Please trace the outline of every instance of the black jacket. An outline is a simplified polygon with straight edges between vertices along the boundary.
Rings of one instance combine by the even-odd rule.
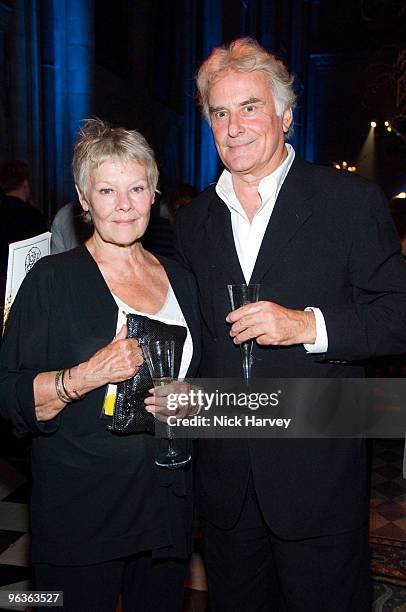
[[[100,418],[106,387],[92,391],[81,400],[68,405],[55,419],[41,423],[36,421],[33,393],[33,380],[38,372],[58,370],[84,361],[112,340],[116,332],[117,307],[97,265],[86,248],[82,246],[67,252],[44,258],[38,262],[24,280],[11,311],[0,353],[0,413],[18,428],[33,433],[32,456],[33,486],[31,505],[32,561],[64,565],[82,565],[96,563],[133,554],[143,550],[160,550],[160,555],[187,556],[191,548],[192,497],[191,492],[191,468],[174,472],[159,470],[154,463],[160,441],[148,434],[115,435],[106,430],[106,421]],[[200,331],[193,277],[178,264],[161,258],[192,335],[194,351],[188,374],[193,376],[199,360]]]
[[[399,242],[384,196],[378,187],[358,177],[308,164],[297,155],[279,194],[263,240],[250,283],[261,283],[260,299],[273,301],[289,308],[320,307],[325,318],[329,342],[327,355],[307,354],[303,346],[281,347],[254,347],[255,362],[253,376],[273,378],[300,377],[362,377],[363,371],[359,361],[377,355],[406,352],[406,272],[400,251]],[[220,527],[231,527],[237,519],[251,469],[264,518],[276,534],[286,539],[299,539],[336,533],[357,527],[368,517],[365,444],[357,440],[201,440],[199,444],[198,495],[201,514]],[[229,210],[211,186],[180,212],[177,221],[177,242],[182,261],[194,274],[197,281],[203,325],[201,377],[241,377],[241,358],[239,348],[232,344],[225,318],[230,309],[226,284],[244,282],[234,244]]]

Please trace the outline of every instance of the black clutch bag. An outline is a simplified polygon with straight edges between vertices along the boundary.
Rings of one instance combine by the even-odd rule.
[[[149,395],[148,390],[154,385],[146,362],[144,361],[134,377],[118,384],[113,417],[107,428],[113,432],[125,434],[136,433],[155,433],[155,420],[152,414],[145,410],[144,399]],[[175,340],[174,368],[175,378],[179,373],[184,343],[187,333],[185,326],[167,324],[142,315],[130,314],[127,317],[128,338],[136,338],[140,346],[158,340]]]

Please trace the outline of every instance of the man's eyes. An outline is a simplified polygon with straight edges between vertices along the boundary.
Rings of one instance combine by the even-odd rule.
[[[142,193],[140,192],[144,191],[144,187],[142,186],[136,186],[132,188],[132,191],[136,193]]]
[[[245,106],[241,109],[243,114],[252,114],[257,110],[257,106],[253,104],[250,104]],[[228,114],[226,110],[221,110],[214,112],[213,115],[216,120],[220,120],[225,118],[229,115]]]
[[[222,110],[214,113],[214,117],[217,119],[221,119],[225,117],[226,117],[227,114],[226,111]]]
[[[101,188],[100,191],[101,194],[106,195],[111,193],[112,191],[112,189],[110,188]]]

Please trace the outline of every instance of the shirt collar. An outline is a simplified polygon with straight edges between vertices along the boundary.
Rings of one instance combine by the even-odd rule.
[[[266,206],[270,204],[274,204],[285,179],[292,165],[295,155],[295,150],[289,143],[285,143],[287,152],[287,156],[280,166],[272,173],[261,180],[258,187],[258,193],[260,194],[262,202],[261,210]],[[241,213],[246,217],[241,205],[236,197],[232,180],[232,175],[226,168],[222,173],[215,187],[217,195],[222,199],[229,208]]]

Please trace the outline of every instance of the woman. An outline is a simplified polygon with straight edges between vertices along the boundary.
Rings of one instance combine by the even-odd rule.
[[[94,233],[84,246],[40,260],[24,281],[11,312],[1,349],[0,366],[1,414],[12,421],[17,428],[34,433],[32,448],[33,490],[31,504],[32,558],[36,571],[38,589],[64,591],[64,610],[115,611],[118,594],[122,593],[124,610],[181,610],[186,563],[191,544],[190,467],[180,472],[161,471],[154,462],[160,442],[147,433],[122,436],[111,434],[101,414],[107,384],[120,382],[133,376],[144,359],[135,339],[126,339],[126,327],[118,323],[118,311],[140,312],[165,321],[188,326],[188,333],[183,352],[180,375],[193,375],[198,361],[198,317],[191,278],[178,264],[160,259],[143,249],[140,240],[146,230],[159,176],[152,151],[139,132],[111,128],[99,120],[87,120],[74,151],[73,172],[80,203],[94,225]],[[147,410],[160,410],[151,399]]]

